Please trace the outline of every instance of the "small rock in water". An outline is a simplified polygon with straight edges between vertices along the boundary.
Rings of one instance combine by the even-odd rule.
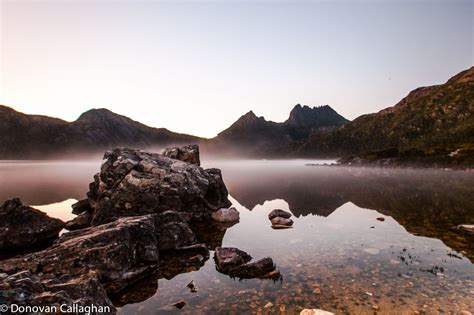
[[[371,307],[376,311],[380,310],[379,309],[379,306],[376,304],[375,304]]]
[[[197,291],[197,285],[196,287],[195,283],[193,279],[190,283],[188,283],[187,287],[189,288],[192,293],[196,293]]]
[[[300,313],[300,315],[334,315],[334,313],[327,311],[319,309],[303,309]]]
[[[288,226],[292,226],[293,224],[293,220],[281,217],[276,217],[272,219],[271,220],[272,225],[274,225],[281,226],[279,225]]]
[[[229,223],[236,222],[240,220],[240,215],[237,209],[233,207],[229,208],[222,208],[213,213],[212,212],[212,217],[215,221],[225,223]]]
[[[383,222],[384,220],[385,222],[385,218],[383,217],[377,217],[376,219],[379,221]]]
[[[271,211],[268,216],[269,220],[271,220],[277,217],[286,218],[284,219],[289,219],[292,215],[291,213],[280,209],[276,209],[272,211]]]
[[[182,300],[180,301],[179,301],[173,304],[172,305],[179,309],[182,309],[186,304],[186,302]]]

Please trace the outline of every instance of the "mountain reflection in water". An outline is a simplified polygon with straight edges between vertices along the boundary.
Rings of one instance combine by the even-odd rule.
[[[234,204],[241,213],[241,222],[227,229],[204,228],[199,238],[212,250],[218,246],[234,246],[246,251],[256,259],[271,256],[284,277],[282,283],[256,279],[236,281],[216,271],[212,255],[196,259],[196,255],[171,253],[162,255],[162,264],[157,274],[115,298],[122,314],[156,314],[177,312],[170,305],[182,299],[188,303],[179,313],[245,313],[256,312],[269,302],[273,304],[271,311],[292,314],[306,308],[318,307],[337,312],[371,313],[375,304],[382,313],[396,309],[402,312],[423,311],[433,313],[474,309],[474,235],[451,228],[458,224],[474,224],[474,173],[469,171],[378,169],[319,166],[304,166],[314,161],[293,160],[289,161],[205,161],[205,167],[220,167]],[[0,163],[0,200],[18,196],[27,204],[44,205],[41,209],[53,216],[66,217],[70,212],[68,199],[80,199],[84,197],[93,175],[99,168],[98,163],[61,162],[57,163]],[[271,229],[267,216],[275,207],[291,211],[295,217],[294,229],[276,231]],[[185,287],[193,279],[198,287],[198,293],[192,293]],[[384,217],[385,221],[378,221],[376,217]]]

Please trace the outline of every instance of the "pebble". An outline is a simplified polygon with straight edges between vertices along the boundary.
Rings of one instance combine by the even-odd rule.
[[[364,252],[374,255],[375,255],[379,253],[379,250],[375,248],[368,248],[364,249]]]
[[[322,293],[320,289],[319,288],[315,288],[313,292],[314,293],[320,295]]]
[[[267,309],[272,308],[274,306],[273,303],[269,302],[265,304],[264,308]]]

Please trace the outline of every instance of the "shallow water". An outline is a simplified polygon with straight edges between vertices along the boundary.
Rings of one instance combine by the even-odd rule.
[[[200,237],[211,246],[234,246],[246,251],[256,259],[271,256],[284,277],[279,281],[254,279],[240,281],[216,272],[212,256],[200,264],[191,264],[172,256],[162,255],[162,268],[158,274],[138,284],[124,295],[114,298],[122,314],[144,314],[179,313],[187,314],[296,313],[303,308],[319,308],[338,313],[389,313],[396,314],[456,312],[474,309],[474,238],[470,235],[451,228],[456,225],[474,223],[474,173],[463,171],[425,170],[399,170],[309,166],[304,165],[316,161],[294,160],[290,161],[205,161],[205,166],[221,168],[234,205],[240,211],[241,219],[239,223],[223,231],[211,231],[207,226]],[[51,215],[66,219],[70,216],[70,203],[84,197],[93,174],[98,170],[99,163],[35,163],[0,163],[0,200],[19,195],[25,203],[37,205]],[[267,215],[275,207],[294,213],[294,228],[286,230],[272,230]],[[169,305],[183,299],[187,305],[179,311]],[[186,286],[193,279],[199,291],[193,294]],[[321,165],[327,161],[317,161]]]

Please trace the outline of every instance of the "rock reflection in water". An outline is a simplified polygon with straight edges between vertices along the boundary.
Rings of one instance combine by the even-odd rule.
[[[162,278],[158,279],[158,288],[154,295],[141,303],[124,305],[120,312],[124,314],[162,314],[178,311],[168,306],[182,299],[186,304],[179,314],[240,314],[270,311],[276,313],[294,314],[305,308],[317,307],[339,313],[349,312],[358,314],[373,312],[375,307],[383,313],[398,310],[402,312],[424,311],[428,313],[467,310],[474,308],[474,265],[465,258],[454,258],[447,255],[454,252],[439,240],[415,236],[409,233],[392,218],[375,211],[360,208],[351,203],[345,204],[326,217],[311,215],[295,218],[294,228],[287,230],[272,230],[268,218],[269,211],[278,208],[289,210],[289,204],[281,199],[264,202],[249,211],[232,198],[233,205],[241,212],[241,222],[227,230],[222,241],[222,246],[233,246],[247,250],[257,259],[267,256],[273,257],[283,276],[283,282],[263,281],[259,279],[235,281],[217,272],[213,261],[209,258],[199,270],[180,274],[169,280]],[[190,293],[186,285],[193,280],[199,288],[198,293]],[[378,221],[378,217],[384,217],[384,221]]]
[[[441,239],[445,244],[468,257],[474,262],[474,235],[460,230],[452,229],[455,225],[474,223],[474,172],[468,171],[382,169],[333,167],[284,167],[276,168],[271,163],[259,164],[259,169],[250,166],[240,167],[238,163],[224,163],[217,167],[222,167],[225,180],[231,194],[248,209],[252,209],[266,200],[283,199],[288,202],[290,210],[297,216],[316,215],[327,216],[347,202],[351,202],[362,208],[375,210],[393,218],[413,234]]]

